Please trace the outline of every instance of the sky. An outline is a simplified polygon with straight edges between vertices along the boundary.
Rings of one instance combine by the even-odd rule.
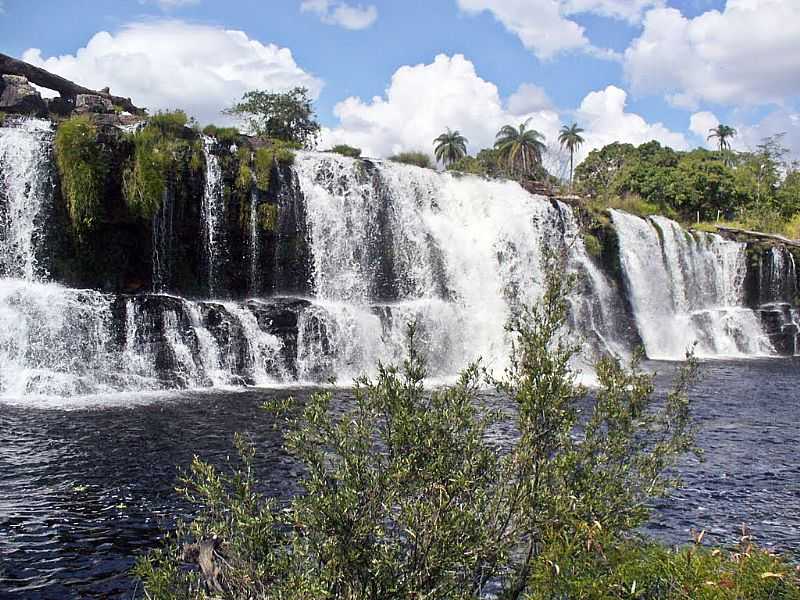
[[[560,126],[577,122],[586,132],[577,159],[614,140],[638,144],[654,139],[680,150],[708,144],[708,130],[721,122],[737,128],[734,149],[753,150],[763,137],[782,132],[795,156],[800,156],[800,0],[35,0],[0,0],[0,50],[93,88],[106,87],[154,111],[181,108],[203,123],[226,123],[221,111],[250,89],[285,90],[301,84],[310,90],[323,129],[321,146],[345,143],[363,148],[366,156],[385,156],[406,150],[432,151],[432,140],[447,127],[463,132],[472,152],[491,145],[500,126],[527,121],[545,135],[551,151],[551,167],[563,168],[564,156],[556,143]]]

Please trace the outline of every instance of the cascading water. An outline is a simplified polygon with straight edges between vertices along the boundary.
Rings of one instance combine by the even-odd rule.
[[[574,239],[576,230],[569,208],[529,194],[515,183],[462,177],[391,163],[368,165],[336,156],[305,153],[297,158],[295,167],[306,203],[313,260],[313,278],[318,304],[300,325],[299,364],[321,365],[332,361],[332,371],[349,373],[369,371],[376,358],[396,360],[402,352],[406,323],[413,318],[428,342],[429,366],[432,375],[452,375],[468,361],[481,357],[495,368],[503,368],[508,345],[504,326],[512,311],[537,297],[543,281],[542,258],[545,246],[565,249],[573,266],[581,266],[587,282],[572,300],[583,309],[574,314],[581,329],[588,318],[606,352],[620,350],[612,324],[604,322],[612,312],[609,306],[592,308],[590,304],[603,304],[610,300],[607,283],[588,258],[581,242],[568,243],[563,231],[570,227]],[[595,299],[588,302],[584,294],[594,294]]]
[[[204,192],[202,204],[203,232],[205,239],[205,256],[207,263],[208,293],[211,298],[216,296],[218,284],[219,257],[224,246],[223,231],[221,224],[224,208],[223,204],[222,171],[217,156],[212,152],[214,140],[207,136],[203,136],[203,147],[206,167]]]
[[[713,357],[772,354],[773,350],[762,330],[757,316],[753,311],[742,307],[744,295],[743,284],[746,272],[744,244],[724,240],[719,236],[700,232],[690,233],[671,220],[661,217],[644,219],[612,209],[612,218],[619,237],[620,259],[636,320],[648,357],[661,359],[680,360],[694,343],[697,356]]]
[[[168,190],[152,224],[152,290],[172,290],[183,248],[175,239],[177,223],[200,213],[198,254],[204,256],[209,297],[230,294],[222,286],[227,245],[241,242],[246,262],[233,275],[242,279],[252,299],[219,303],[156,293],[126,296],[66,288],[46,281],[46,270],[38,262],[52,199],[51,126],[43,121],[27,120],[0,132],[0,396],[69,395],[182,387],[269,384],[291,380],[322,381],[335,376],[342,384],[384,362],[402,359],[408,323],[413,322],[432,377],[451,377],[468,362],[479,357],[493,370],[505,367],[508,340],[503,326],[510,314],[539,295],[544,278],[541,261],[547,247],[564,253],[578,284],[569,298],[572,328],[583,340],[590,360],[606,352],[625,357],[641,340],[651,358],[681,358],[687,346],[697,340],[700,356],[764,355],[779,347],[784,354],[798,351],[798,312],[793,306],[798,286],[793,254],[775,248],[758,275],[765,295],[758,312],[743,308],[746,265],[744,245],[706,234],[689,234],[672,221],[658,217],[646,220],[614,211],[627,295],[588,254],[571,207],[528,194],[516,183],[442,173],[398,164],[355,160],[332,154],[298,153],[293,169],[278,172],[275,227],[262,231],[257,192],[237,216],[245,231],[225,234],[229,205],[223,202],[222,171],[209,139],[204,139],[207,173],[199,210],[193,213]],[[267,281],[276,294],[306,294],[311,297],[260,297]],[[263,273],[265,258],[276,261],[274,274]]]
[[[47,120],[27,119],[12,127],[0,127],[0,276],[21,278],[32,282],[45,274],[38,264],[36,256],[40,230],[38,221],[43,217],[43,212],[52,197],[52,183],[48,167],[52,134],[52,126]]]

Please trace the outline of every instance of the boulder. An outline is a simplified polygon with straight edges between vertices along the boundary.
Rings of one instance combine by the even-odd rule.
[[[42,115],[46,114],[47,110],[46,104],[39,93],[30,83],[25,77],[13,75],[3,74],[0,78],[0,111],[4,112],[34,115]]]
[[[115,112],[113,104],[110,99],[98,95],[84,94],[78,94],[76,97],[75,112],[80,114],[91,113],[109,114]]]

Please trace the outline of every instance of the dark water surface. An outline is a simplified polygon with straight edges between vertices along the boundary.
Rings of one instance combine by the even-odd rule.
[[[190,392],[153,395],[134,394],[81,400],[0,402],[0,598],[129,598],[135,594],[135,584],[126,574],[136,556],[156,543],[162,529],[187,510],[173,491],[178,469],[188,465],[194,453],[219,464],[231,454],[234,431],[249,434],[259,447],[258,469],[270,494],[285,495],[291,490],[295,469],[280,451],[280,439],[259,404],[270,397],[305,396],[312,392],[307,389]],[[800,359],[706,363],[694,396],[705,462],[688,459],[682,469],[686,486],[667,501],[660,502],[647,532],[673,544],[688,541],[690,529],[707,529],[716,543],[734,540],[741,523],[746,521],[762,544],[791,552],[800,550]],[[652,365],[669,373],[672,365]],[[344,401],[349,392],[342,390],[335,392]]]

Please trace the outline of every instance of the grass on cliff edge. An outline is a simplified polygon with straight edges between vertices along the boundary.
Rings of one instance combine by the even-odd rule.
[[[88,116],[74,116],[64,121],[59,125],[55,136],[54,147],[56,161],[61,181],[62,192],[67,202],[68,213],[74,230],[80,235],[92,229],[99,216],[99,211],[108,168],[107,161],[102,147],[98,142],[98,130]]]

